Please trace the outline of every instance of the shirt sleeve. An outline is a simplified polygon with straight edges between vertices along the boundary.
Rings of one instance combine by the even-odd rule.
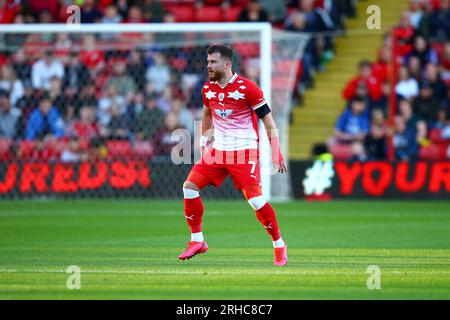
[[[210,107],[209,103],[209,99],[206,98],[205,94],[207,89],[203,88],[205,87],[203,85],[201,93],[202,97],[203,105],[204,107],[208,107],[208,108]]]
[[[261,89],[255,84],[251,82],[249,82],[245,85],[247,86],[246,93],[246,98],[249,105],[253,110],[255,110],[261,107],[267,103],[265,99],[264,95]]]

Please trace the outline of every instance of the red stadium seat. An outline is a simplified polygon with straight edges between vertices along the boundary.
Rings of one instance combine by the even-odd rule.
[[[442,160],[446,159],[447,155],[447,152],[448,144],[436,144],[429,146],[420,148],[419,153],[419,158],[423,160]]]
[[[151,158],[152,157],[154,153],[154,149],[152,143],[149,141],[137,141],[134,143],[133,150],[133,155],[138,158],[143,159]]]
[[[232,0],[232,4],[235,5],[242,7],[246,6],[250,1],[251,0]]]
[[[4,138],[0,139],[0,160],[6,161],[10,160],[12,156],[12,152],[11,148],[13,144],[13,141],[9,139],[5,139]]]
[[[278,90],[287,90],[285,89],[290,87],[290,85],[289,78],[286,76],[274,76],[272,79],[272,89]]]
[[[222,8],[218,6],[202,6],[196,10],[195,19],[198,22],[218,22],[222,21]]]
[[[108,158],[127,158],[131,156],[132,152],[132,150],[130,142],[125,140],[111,140],[106,143],[106,145],[108,152]]]
[[[331,152],[336,160],[348,160],[353,156],[352,147],[351,145],[345,144],[337,144],[332,147],[331,148]]]
[[[180,4],[181,5],[168,6],[167,9],[170,12],[175,16],[175,21],[178,22],[194,22],[195,20],[195,9],[192,5]]]
[[[238,43],[234,45],[234,47],[237,53],[244,59],[252,57],[258,57],[259,55],[259,44],[257,43]]]
[[[224,0],[203,0],[203,3],[206,5],[221,5]]]
[[[239,6],[231,6],[227,8],[224,8],[223,11],[223,21],[226,22],[234,22],[238,21],[239,16],[242,10],[243,9]]]

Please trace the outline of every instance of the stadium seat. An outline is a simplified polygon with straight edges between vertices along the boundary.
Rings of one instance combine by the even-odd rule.
[[[425,147],[420,148],[419,153],[419,158],[422,160],[442,160],[446,159],[447,153],[448,144],[433,144],[433,145]]]
[[[236,43],[234,47],[237,53],[244,59],[252,57],[256,57],[259,56],[259,44],[257,43]]]
[[[225,22],[234,22],[238,21],[239,16],[242,10],[243,9],[239,6],[231,6],[227,8],[224,8],[223,11],[222,15],[224,23]]]
[[[272,89],[279,90],[277,89],[284,90],[290,86],[290,84],[289,77],[285,76],[273,76],[272,79]]]
[[[141,159],[147,159],[152,157],[154,153],[154,149],[152,143],[149,141],[136,141],[133,146],[133,155],[138,158]]]
[[[195,20],[198,22],[221,22],[222,20],[222,8],[218,6],[202,6],[196,10],[195,16]]]
[[[11,159],[12,155],[11,148],[13,145],[13,141],[9,139],[1,138],[0,141],[0,160],[5,161],[7,161]]]
[[[206,5],[221,5],[224,0],[203,0],[203,3]]]
[[[335,144],[330,150],[336,160],[348,160],[353,156],[352,147],[351,145],[347,144]]]
[[[251,1],[249,0],[232,0],[232,4],[235,5],[242,7],[244,7]]]
[[[132,150],[130,142],[125,140],[111,140],[106,143],[106,145],[108,152],[108,158],[129,158],[132,154]]]
[[[298,62],[294,60],[279,60],[275,62],[273,66],[273,72],[280,74],[288,75],[291,71],[293,65],[296,66],[294,65]]]
[[[195,20],[195,8],[191,5],[184,4],[180,4],[178,5],[168,6],[167,9],[170,12],[175,16],[175,21],[178,22],[194,22]]]

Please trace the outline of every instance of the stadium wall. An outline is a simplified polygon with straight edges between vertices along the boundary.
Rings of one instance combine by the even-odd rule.
[[[137,160],[109,160],[107,161],[73,163],[52,162],[4,162],[0,164],[0,199],[50,198],[174,198],[182,199],[182,185],[190,170],[192,165],[183,165],[175,166],[170,162],[156,162]],[[228,199],[242,198],[241,194],[235,189],[229,177],[220,188],[208,187],[201,193],[205,198]]]
[[[137,160],[113,160],[94,162],[84,162],[71,164],[59,162],[4,162],[0,164],[0,198],[5,199],[38,198],[162,198],[169,199],[182,198],[181,186],[192,166],[182,165],[175,166],[170,162],[155,162],[136,159]],[[450,161],[425,162],[421,161],[412,163],[404,162],[368,162],[318,161],[290,161],[290,174],[294,199],[319,200],[344,199],[437,199],[450,200]],[[208,187],[202,191],[202,197],[214,199],[241,199],[242,195],[234,187],[229,177],[220,188]]]
[[[334,161],[325,162],[318,160],[316,162],[310,161],[291,161],[290,170],[293,192],[296,199],[316,200],[345,199],[437,199],[450,200],[450,161],[441,161],[431,162],[421,161],[412,163],[406,162],[354,162]]]

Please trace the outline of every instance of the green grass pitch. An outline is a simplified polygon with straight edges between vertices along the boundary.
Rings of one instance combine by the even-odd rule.
[[[177,256],[184,250],[189,234],[183,215],[182,199],[178,201],[131,200],[27,201],[0,201],[0,299],[450,299],[450,202],[420,201],[399,202],[389,201],[338,201],[327,203],[294,202],[274,204],[283,235],[288,244],[289,264],[283,268],[273,267],[273,251],[270,239],[245,201],[227,202],[205,201],[204,232],[210,251],[187,261],[178,261]],[[65,272],[71,264],[81,268],[81,289],[69,290],[65,285],[70,274]],[[368,290],[369,265],[378,265],[381,272],[381,289]]]

